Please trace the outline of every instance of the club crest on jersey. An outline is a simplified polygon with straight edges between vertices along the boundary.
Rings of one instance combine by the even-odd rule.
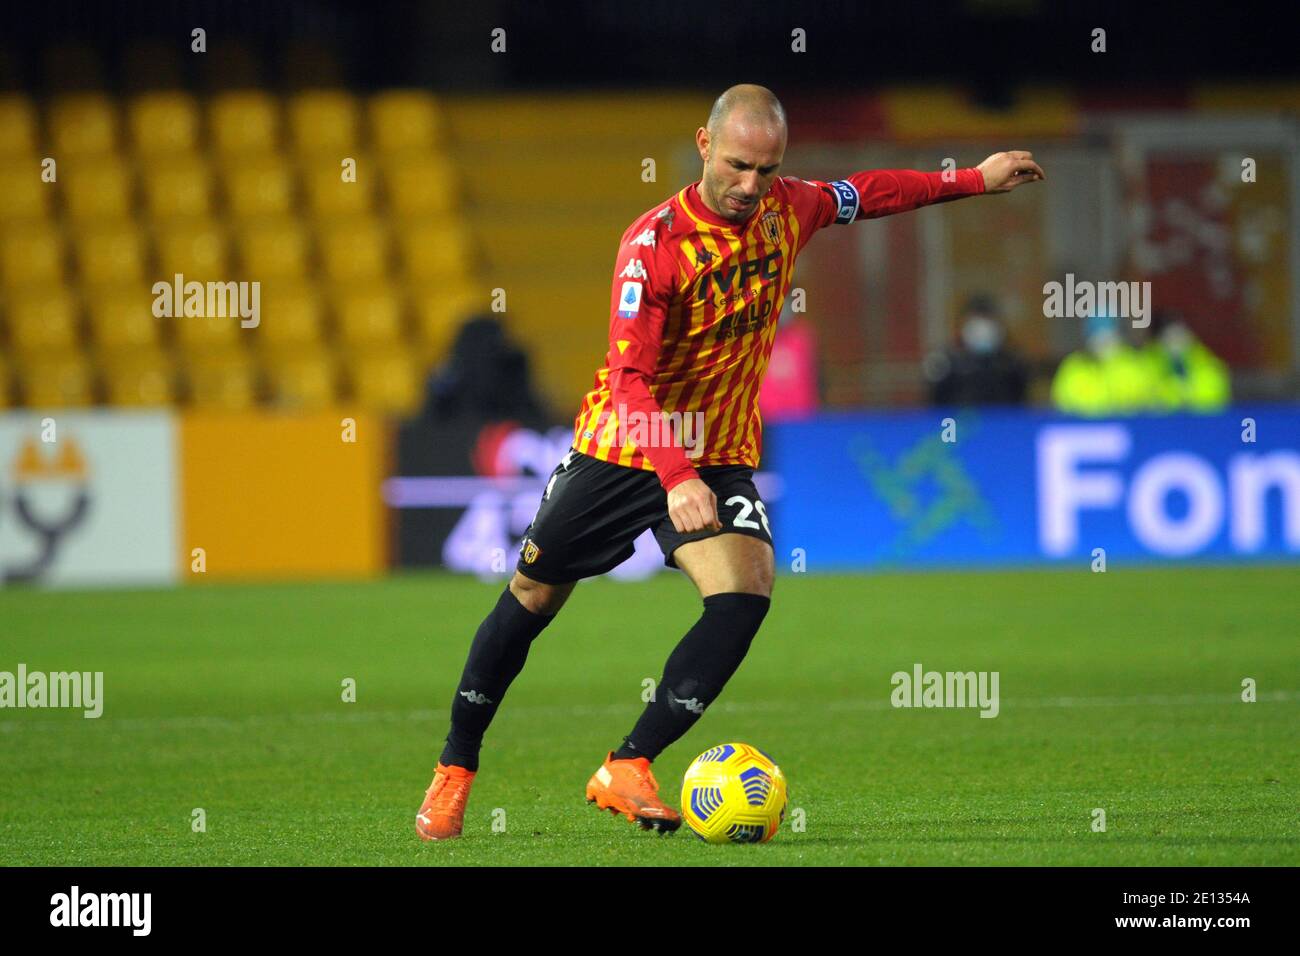
[[[623,283],[620,294],[618,316],[623,319],[634,319],[638,315],[642,297],[643,284],[639,282],[627,281]]]
[[[782,230],[781,218],[778,211],[774,210],[763,215],[759,222],[759,229],[766,239],[770,242],[776,242],[780,241]]]
[[[542,552],[542,549],[538,546],[530,539],[525,540],[522,556],[524,563],[531,564],[535,562]]]
[[[856,218],[860,203],[860,198],[857,190],[849,181],[835,181],[828,184],[834,195],[837,205],[837,210],[834,222],[838,224],[848,224],[853,222]]]

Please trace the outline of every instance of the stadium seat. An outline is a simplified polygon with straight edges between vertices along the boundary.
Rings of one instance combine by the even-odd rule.
[[[209,410],[240,411],[252,408],[257,401],[256,370],[250,358],[240,350],[193,356],[187,365],[184,376],[190,403],[195,407]]]
[[[36,156],[16,155],[8,158],[0,158],[0,223],[47,218],[50,207],[50,197],[58,188],[56,184],[41,181],[41,161]]]
[[[53,286],[42,289],[32,289],[9,297],[5,311],[9,341],[14,352],[21,354],[70,351],[76,348],[79,338],[77,315],[77,304],[71,295],[60,287]]]
[[[440,363],[447,354],[457,331],[464,322],[477,313],[487,312],[491,304],[488,289],[464,285],[437,284],[412,289],[409,296],[415,324],[417,349],[428,363]]]
[[[70,218],[77,221],[87,221],[95,219],[122,219],[130,217],[132,212],[132,177],[130,169],[116,157],[77,157],[58,164],[58,177],[61,182],[66,210]]]
[[[106,399],[110,405],[128,407],[153,407],[173,404],[176,399],[175,373],[169,358],[161,351],[145,350],[132,350],[105,359],[102,370]]]
[[[433,155],[399,154],[385,158],[383,162],[384,178],[389,207],[396,216],[406,218],[439,216],[450,212],[455,203],[455,177],[452,164],[444,158]]]
[[[343,168],[335,158],[309,159],[302,167],[302,180],[308,211],[319,217],[367,214],[372,209],[376,169],[372,161],[364,157],[356,157],[355,181],[342,180]]]
[[[62,96],[55,100],[49,114],[49,129],[53,155],[61,161],[63,157],[112,154],[118,143],[118,117],[114,101],[101,93],[79,93]]]
[[[338,375],[334,358],[324,350],[303,351],[276,355],[274,360],[266,363],[264,367],[274,404],[283,408],[308,409],[328,407],[335,402],[338,391]]]
[[[261,300],[261,322],[253,334],[253,341],[257,348],[273,351],[305,350],[318,344],[322,336],[322,325],[320,297],[314,284],[292,281],[275,280],[264,283]]]
[[[88,289],[85,296],[91,336],[101,354],[110,352],[147,349],[158,346],[162,324],[176,321],[170,318],[158,318],[153,315],[154,296],[149,285],[142,283],[138,285],[118,284]]]
[[[359,287],[354,286],[337,289],[333,295],[341,345],[349,349],[380,345],[391,345],[401,340],[402,332],[403,302],[391,288],[381,284]]]
[[[198,146],[199,110],[193,97],[183,92],[168,91],[147,93],[138,97],[129,104],[127,112],[130,131],[136,152],[145,155],[168,155],[190,153]]]
[[[280,156],[273,154],[249,155],[221,165],[225,195],[231,213],[238,219],[287,215],[292,211],[294,198],[293,177],[290,167]]]
[[[8,227],[0,241],[0,275],[6,288],[14,288],[41,283],[56,284],[62,280],[64,272],[64,253],[61,233],[53,226],[42,224],[34,226],[26,226],[17,230]]]
[[[309,266],[309,249],[306,231],[297,219],[282,217],[244,224],[236,237],[241,273],[244,277],[270,280],[303,278],[307,275]]]
[[[0,94],[0,156],[25,158],[35,154],[37,143],[37,129],[36,112],[30,100],[25,96],[17,94]]]
[[[269,153],[275,151],[279,144],[280,111],[277,101],[264,91],[240,90],[218,94],[214,97],[209,108],[209,125],[212,141],[217,151],[223,154]]]
[[[224,233],[213,221],[202,218],[172,220],[155,228],[155,244],[160,275],[164,281],[170,281],[177,274],[184,276],[185,281],[227,281],[231,278]]]
[[[399,232],[398,242],[405,271],[408,278],[420,283],[441,280],[459,280],[469,272],[471,261],[469,238],[464,229],[454,222],[435,219],[406,224]]]
[[[141,281],[144,275],[145,249],[138,228],[129,220],[106,222],[89,225],[77,234],[74,240],[75,255],[82,280],[92,284],[102,284],[118,281]]]
[[[366,409],[374,412],[403,415],[412,413],[419,408],[423,398],[423,383],[419,366],[408,352],[397,347],[363,352],[349,360],[349,375],[354,396]]]
[[[332,220],[320,226],[320,252],[326,278],[336,282],[348,282],[380,279],[385,273],[388,259],[388,239],[385,231],[378,221],[368,217]]]
[[[44,354],[30,357],[19,370],[19,395],[26,406],[43,409],[86,406],[94,402],[94,384],[90,365],[86,357],[74,351],[52,355]]]
[[[214,315],[196,316],[177,315],[174,319],[167,320],[174,324],[175,341],[184,352],[192,354],[228,351],[240,346],[240,335],[249,331],[242,328],[239,317]]]
[[[205,161],[194,157],[180,156],[169,156],[151,162],[142,170],[141,181],[147,211],[156,220],[172,218],[209,215],[212,209],[212,173]]]
[[[2,357],[0,357],[0,408],[8,408],[16,403],[15,386],[8,366]]]
[[[437,99],[429,92],[418,90],[390,90],[375,95],[370,102],[369,114],[374,144],[380,152],[390,153],[412,150],[431,151],[442,139],[442,121]]]
[[[351,94],[334,90],[311,90],[291,96],[288,106],[288,115],[294,150],[299,154],[337,161],[346,156],[354,155],[358,140],[358,112],[356,100]]]

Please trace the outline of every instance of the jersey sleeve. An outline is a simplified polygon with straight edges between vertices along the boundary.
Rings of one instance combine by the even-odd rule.
[[[928,172],[900,169],[860,171],[844,179],[827,182],[786,177],[784,181],[791,192],[792,199],[806,235],[832,224],[847,224],[862,219],[877,218],[911,210],[924,206],[984,193],[983,174],[975,167]]]
[[[629,229],[620,245],[611,292],[610,345],[607,364],[612,402],[616,411],[635,413],[647,421],[657,419],[663,411],[650,390],[662,347],[667,308],[673,294],[677,267],[671,255],[658,242],[663,232],[651,221]],[[681,446],[646,445],[639,448],[650,461],[665,491],[697,474]]]

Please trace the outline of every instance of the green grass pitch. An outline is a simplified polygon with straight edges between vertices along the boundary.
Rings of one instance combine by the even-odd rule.
[[[698,598],[677,573],[640,583],[586,582],[538,642],[488,736],[461,841],[424,845],[412,825],[447,728],[447,710],[472,634],[501,587],[458,576],[412,575],[367,583],[213,586],[115,592],[0,591],[0,669],[104,671],[106,710],[98,721],[67,710],[0,710],[0,863],[12,865],[726,864],[1297,865],[1300,861],[1296,808],[1300,805],[1300,632],[1294,567],[1199,568],[781,577],[769,615],[745,664],[713,708],[653,765],[665,797],[677,806],[682,771],[698,752],[729,739],[756,743],[780,762],[805,828],[785,826],[768,845],[708,847],[685,832],[660,837],[585,804],[584,782],[637,718],[643,679],[658,677],[666,654],[699,614]],[[919,662],[928,670],[999,671],[1001,714],[982,720],[976,710],[892,708],[890,674]],[[1241,701],[1242,679],[1257,681],[1257,702]],[[344,678],[356,679],[356,703],[341,700]],[[1092,831],[1094,807],[1106,810],[1106,832]],[[206,812],[206,833],[191,830],[193,809]]]

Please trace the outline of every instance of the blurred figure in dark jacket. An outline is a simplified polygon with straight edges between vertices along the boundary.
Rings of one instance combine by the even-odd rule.
[[[1019,405],[1025,403],[1028,381],[1028,365],[1006,342],[1006,331],[992,296],[976,295],[967,303],[959,321],[957,345],[927,355],[923,364],[931,403],[938,406]]]
[[[512,420],[535,428],[548,423],[548,417],[532,386],[528,356],[506,338],[504,327],[498,319],[485,314],[470,319],[459,329],[447,361],[429,380],[424,415],[436,419]]]

